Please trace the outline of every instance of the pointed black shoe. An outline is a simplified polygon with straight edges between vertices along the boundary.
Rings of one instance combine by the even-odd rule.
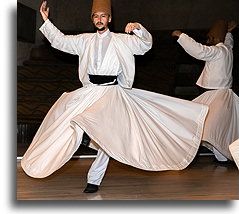
[[[87,193],[94,193],[98,191],[98,185],[87,183],[87,185],[84,191],[82,192]]]
[[[81,144],[87,147],[89,146],[90,140],[91,140],[89,136],[84,132],[83,135]]]

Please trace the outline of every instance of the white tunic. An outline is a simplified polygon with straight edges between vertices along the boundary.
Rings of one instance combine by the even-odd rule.
[[[152,46],[152,38],[150,33],[141,25],[141,30],[136,30],[133,32],[137,35],[116,34],[111,32],[111,36],[112,38],[101,66],[101,70],[98,70],[99,74],[110,75],[116,75],[120,66],[121,71],[118,75],[118,81],[121,86],[127,88],[131,88],[134,80],[135,70],[135,66],[134,55],[142,55],[149,50]],[[43,24],[40,29],[41,31],[51,43],[52,47],[56,48],[62,51],[79,56],[79,77],[84,87],[85,86],[91,84],[89,81],[88,74],[90,73],[94,73],[95,55],[95,49],[97,37],[98,34],[94,33],[90,33],[80,34],[75,36],[67,35],[62,34],[48,19]]]
[[[109,29],[107,31],[101,34],[100,35],[97,31],[97,35],[95,45],[95,50],[94,65],[94,69],[93,71],[89,71],[88,73],[94,75],[94,74],[98,74],[98,76],[100,72],[100,68],[105,55],[109,45],[111,39],[111,35]],[[118,74],[117,72],[116,76]]]
[[[183,47],[186,52],[197,59],[205,61],[205,65],[203,70],[196,84],[204,88],[211,89],[226,89],[231,88],[232,84],[232,77],[233,55],[232,49],[233,47],[233,39],[231,33],[227,33],[224,43],[219,43],[214,46],[209,46],[203,45],[197,42],[186,34],[182,33],[178,39],[178,43]]]
[[[229,150],[229,145],[234,141],[239,138],[239,97],[230,89],[232,85],[232,77],[233,55],[232,51],[233,45],[233,38],[231,33],[227,33],[224,43],[220,43],[215,46],[208,46],[198,43],[187,35],[185,34],[181,34],[178,40],[179,44],[184,48],[187,53],[196,58],[205,61],[205,65],[201,75],[196,83],[201,87],[215,90],[208,91],[193,100],[195,102],[204,104],[209,106],[209,112],[205,124],[202,140],[208,142],[227,158],[233,160],[231,153]],[[206,146],[210,149],[210,146]]]
[[[151,92],[132,88],[135,70],[134,65],[134,54],[143,54],[152,47],[152,37],[143,26],[132,35],[109,33],[111,38],[106,52],[102,51],[96,53],[97,34],[82,34],[74,36],[64,36],[50,21],[46,21],[41,28],[41,30],[54,47],[69,53],[79,55],[79,76],[84,86],[70,93],[63,93],[50,110],[46,116],[21,162],[24,171],[30,176],[39,178],[48,176],[67,162],[78,148],[81,142],[83,130],[91,137],[90,147],[96,149],[100,148],[113,158],[121,162],[141,169],[158,171],[165,170],[179,170],[188,166],[196,155],[201,139],[204,121],[208,110],[207,106]],[[119,85],[105,86],[94,85],[89,80],[88,73],[110,75],[118,75]]]

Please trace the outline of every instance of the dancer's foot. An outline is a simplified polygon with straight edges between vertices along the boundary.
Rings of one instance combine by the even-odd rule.
[[[87,147],[89,146],[90,140],[91,140],[89,136],[84,132],[82,137],[82,141],[81,144]]]
[[[84,191],[82,192],[87,193],[94,193],[98,191],[98,185],[87,183],[87,185]]]

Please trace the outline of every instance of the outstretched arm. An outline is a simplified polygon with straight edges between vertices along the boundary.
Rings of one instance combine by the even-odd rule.
[[[79,55],[81,49],[83,45],[83,41],[80,35],[70,36],[72,35],[65,35],[52,24],[48,18],[50,9],[47,6],[47,1],[43,1],[40,8],[40,12],[42,17],[44,21],[44,23],[40,28],[40,30],[49,41],[51,44],[51,46],[59,50],[72,54]]]
[[[49,10],[50,10],[48,6],[47,8],[47,1],[43,1],[41,7],[40,8],[40,12],[44,21],[46,21],[48,18],[49,14]]]
[[[214,59],[218,57],[218,48],[215,46],[207,46],[197,42],[195,40],[179,30],[176,30],[172,32],[172,36],[177,36],[178,38],[178,40],[177,41],[188,54],[197,59],[205,61],[209,61]]]
[[[136,23],[128,23],[125,28],[125,32],[128,34],[126,36],[121,37],[131,50],[132,54],[137,55],[142,55],[146,52],[151,49],[152,45],[152,37],[150,33],[139,23],[135,22]],[[135,33],[132,35],[128,35],[132,32]]]

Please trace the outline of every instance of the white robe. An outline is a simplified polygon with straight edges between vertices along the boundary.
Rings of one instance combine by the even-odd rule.
[[[205,65],[201,74],[196,84],[203,88],[212,89],[226,89],[231,88],[232,84],[232,77],[233,55],[232,49],[233,47],[233,38],[231,33],[227,33],[224,43],[221,42],[214,46],[209,46],[203,45],[197,42],[186,34],[182,33],[178,39],[178,43],[183,47],[186,52],[195,58],[201,60],[205,61]]]
[[[152,44],[151,36],[142,25],[141,30],[134,35],[118,34],[111,33],[112,38],[102,63],[102,69],[106,71],[108,75],[115,75],[117,71],[119,85],[105,86],[100,86],[90,83],[87,72],[94,67],[94,41],[96,34],[81,34],[77,36],[65,36],[56,29],[49,20],[42,25],[41,30],[55,48],[74,54],[79,54],[79,76],[84,86],[70,93],[64,93],[52,107],[46,116],[21,162],[22,167],[29,176],[40,178],[48,176],[58,169],[67,162],[78,148],[81,142],[83,130],[91,137],[90,147],[96,149],[101,148],[111,157],[123,163],[145,170],[159,171],[164,170],[180,170],[188,166],[196,155],[201,139],[204,121],[208,110],[207,106],[151,92],[132,88],[134,76],[134,54],[143,54],[151,48]]]
[[[179,44],[184,48],[186,52],[197,59],[205,61],[205,66],[197,82],[197,85],[209,89],[215,89],[204,93],[192,101],[204,104],[209,106],[209,111],[206,120],[202,140],[210,144],[202,144],[211,149],[211,146],[215,147],[219,152],[229,159],[233,160],[231,153],[229,150],[229,145],[234,141],[239,138],[239,98],[231,89],[232,83],[233,49],[233,38],[231,33],[227,33],[224,43],[220,43],[215,46],[208,46],[200,44],[186,34],[181,34],[178,40]]]
[[[229,145],[229,149],[237,166],[239,170],[239,139],[238,139],[236,140],[232,143]]]

